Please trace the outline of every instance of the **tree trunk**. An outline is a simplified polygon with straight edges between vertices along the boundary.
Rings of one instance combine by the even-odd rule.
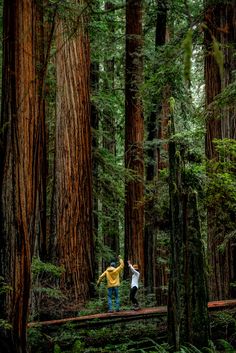
[[[98,163],[96,158],[96,154],[99,146],[98,136],[99,122],[99,113],[95,103],[91,102],[91,116],[92,138],[92,164],[93,186],[93,233],[95,242],[94,247],[95,245],[95,253],[99,252],[98,231],[99,225],[98,210],[98,206],[99,202],[98,197]],[[99,62],[95,61],[91,63],[91,84],[92,94],[96,95],[99,87]],[[98,278],[99,272],[99,266],[97,258],[94,265],[94,274],[95,278]]]
[[[206,267],[206,263],[204,247],[202,240],[199,218],[197,200],[197,193],[191,191],[186,195],[184,195],[184,215],[185,232],[184,236],[185,240],[184,246],[185,294],[185,314],[187,327],[186,328],[188,342],[190,342],[197,347],[207,347],[209,338],[209,328],[208,307],[207,309],[208,301]]]
[[[142,48],[143,44],[142,33],[142,11],[141,0],[133,1],[126,0],[126,48],[125,91],[125,166],[133,172],[132,180],[126,181],[125,194],[125,260],[129,259],[133,262],[138,262],[142,270],[144,267],[144,167],[143,146],[144,130],[143,111],[139,88],[142,81],[143,62],[142,57]],[[127,275],[128,268],[125,269],[125,275]]]
[[[205,31],[205,46],[206,50],[205,61],[205,76],[206,104],[207,108],[214,101],[215,97],[234,81],[233,73],[236,67],[235,51],[236,33],[236,6],[234,2],[220,2],[215,5],[209,2],[205,14],[205,23],[207,27]],[[224,240],[226,235],[234,229],[232,227],[228,227],[222,219],[224,212],[224,206],[212,204],[208,206],[208,248],[210,272],[209,281],[209,292],[211,295],[211,299],[220,299],[229,298],[232,294],[232,289],[229,285],[236,280],[236,270],[233,260],[236,256],[235,251],[235,241],[229,241],[227,247],[223,253],[219,251],[219,246]],[[215,148],[213,140],[226,138],[235,139],[236,135],[236,129],[235,106],[227,107],[227,106],[220,109],[210,108],[206,124],[206,142],[205,140],[206,155],[209,161],[218,161],[218,154]],[[219,42],[224,61],[220,67],[217,62],[220,56],[213,49],[213,42],[215,39]],[[208,176],[211,181],[211,171],[209,167],[208,172]]]
[[[181,169],[181,162],[180,157],[176,150],[176,144],[173,140],[169,140],[169,174],[170,209],[171,225],[171,236],[170,243],[171,247],[170,262],[170,273],[168,293],[168,331],[170,344],[177,350],[179,350],[180,344],[185,341],[185,337],[182,337],[181,323],[184,318],[184,302],[185,296],[184,269],[183,260],[184,262],[183,243],[183,231],[184,227],[183,222],[183,209],[181,196],[182,194]]]
[[[12,352],[26,352],[26,326],[28,314],[31,274],[31,262],[36,238],[40,239],[44,230],[45,198],[45,177],[42,173],[44,169],[44,119],[42,105],[42,75],[37,69],[43,66],[42,58],[39,54],[41,40],[38,20],[42,21],[41,12],[35,1],[29,0],[20,1],[4,1],[4,19],[3,73],[1,131],[3,132],[0,159],[1,189],[0,202],[0,220],[1,224],[0,231],[0,275],[11,289],[2,294],[1,307],[1,317],[9,322],[12,326],[11,334],[7,335],[6,340],[11,340]]]
[[[169,179],[170,201],[171,229],[171,245],[170,274],[168,300],[168,328],[169,342],[174,351],[179,351],[182,344],[190,343],[200,348],[208,346],[209,332],[209,327],[207,307],[207,288],[205,272],[205,261],[203,245],[202,243],[196,198],[196,194],[184,189],[182,173],[183,169],[181,155],[176,145],[176,142],[171,138],[169,144],[169,157],[170,175]]]
[[[90,110],[90,64],[89,41],[87,30],[87,18],[85,10],[80,13],[79,18],[74,17],[72,23],[76,24],[76,28],[70,28],[64,20],[58,18],[57,35],[57,55],[56,59],[57,75],[57,110],[56,133],[56,164],[55,168],[56,176],[56,231],[57,257],[60,265],[64,266],[65,271],[61,280],[61,288],[67,296],[68,302],[75,304],[82,303],[90,297],[90,286],[94,279],[93,268],[93,252],[94,248],[92,226],[92,172]],[[81,1],[77,5],[85,6],[85,2]]]

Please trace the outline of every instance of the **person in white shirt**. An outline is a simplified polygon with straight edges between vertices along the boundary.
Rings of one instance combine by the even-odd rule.
[[[138,301],[136,297],[139,285],[139,280],[140,274],[139,269],[137,264],[132,265],[130,261],[128,261],[128,265],[132,273],[131,284],[130,295],[130,299],[134,307],[134,310],[138,310],[140,309]]]

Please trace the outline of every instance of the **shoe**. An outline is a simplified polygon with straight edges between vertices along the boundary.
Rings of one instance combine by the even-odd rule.
[[[117,308],[116,312],[120,312],[119,308],[118,310]]]
[[[113,310],[108,310],[108,313],[113,313]]]

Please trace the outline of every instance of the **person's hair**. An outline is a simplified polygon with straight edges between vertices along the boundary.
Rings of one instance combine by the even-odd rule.
[[[139,270],[139,268],[138,264],[134,264],[133,267],[135,270]]]
[[[117,264],[113,261],[111,261],[110,266],[115,267],[116,265]]]

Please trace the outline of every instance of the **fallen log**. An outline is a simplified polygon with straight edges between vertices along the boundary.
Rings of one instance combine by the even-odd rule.
[[[85,315],[76,317],[45,321],[28,323],[28,328],[39,326],[55,326],[62,325],[68,323],[75,323],[77,327],[97,326],[104,326],[112,324],[126,321],[141,320],[155,318],[162,316],[167,314],[167,306],[159,306],[161,307],[145,308],[136,311],[134,310],[123,310],[118,312],[110,313],[100,313],[89,315]],[[222,301],[213,301],[208,303],[209,311],[222,310],[229,308],[236,307],[236,300],[226,300]]]

